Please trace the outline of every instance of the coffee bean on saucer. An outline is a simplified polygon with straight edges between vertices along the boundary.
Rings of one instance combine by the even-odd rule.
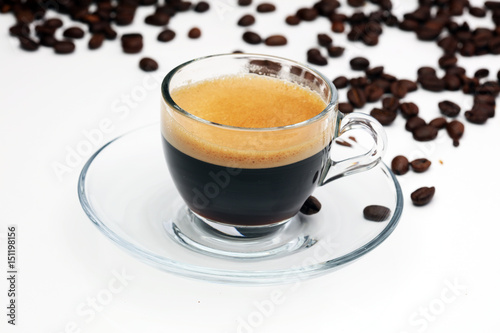
[[[354,108],[352,104],[343,102],[344,103],[339,103],[338,107],[340,112],[344,113],[345,114],[352,113],[354,110]]]
[[[300,18],[298,16],[294,15],[290,15],[286,17],[285,21],[288,25],[295,26],[299,24],[300,22]]]
[[[133,54],[134,53],[138,53],[142,50],[143,46],[143,38],[141,34],[139,33],[128,33],[121,36],[121,42],[122,48],[125,53]]]
[[[448,134],[453,141],[453,145],[456,147],[459,146],[459,139],[463,136],[464,130],[464,124],[457,120],[454,120],[447,124],[446,129]]]
[[[427,124],[424,119],[421,118],[417,116],[416,116],[408,119],[405,125],[405,129],[413,133],[416,129],[424,126],[427,125]]]
[[[97,34],[93,34],[88,43],[88,47],[90,50],[94,50],[99,48],[101,47],[103,43],[105,38],[104,34],[100,33],[95,33]]]
[[[426,76],[423,77],[419,79],[419,81],[423,89],[434,92],[440,92],[444,90],[445,88],[445,81],[436,77]]]
[[[59,41],[55,43],[53,47],[55,51],[55,53],[60,54],[68,54],[74,52],[75,48],[75,44],[73,42],[66,40],[64,41]]]
[[[309,49],[307,53],[307,60],[308,62],[316,65],[323,66],[327,65],[328,61],[321,53],[319,49],[315,48],[311,48],[313,49]]]
[[[489,75],[489,70],[484,68],[480,69],[479,69],[474,73],[474,77],[479,79],[488,77]]]
[[[400,104],[398,99],[394,97],[387,97],[382,100],[382,108],[391,112],[393,112],[395,113],[399,107]]]
[[[259,44],[261,43],[262,39],[258,34],[250,31],[248,31],[243,34],[243,39],[246,43],[254,45]]]
[[[431,165],[431,161],[425,158],[418,158],[420,159],[416,159],[410,162],[410,165],[413,171],[420,173],[427,171]]]
[[[269,36],[269,37],[265,39],[265,44],[268,46],[280,46],[288,44],[287,43],[287,38],[281,35],[272,35],[274,36]]]
[[[317,35],[318,44],[321,46],[327,47],[331,45],[333,43],[333,39],[329,36],[327,34],[321,33]]]
[[[201,35],[201,30],[199,28],[195,27],[191,29],[190,29],[188,33],[188,37],[192,39],[196,39],[200,37]]]
[[[81,28],[77,27],[70,27],[63,32],[63,36],[69,38],[79,39],[83,38],[85,33],[84,32]]]
[[[252,15],[248,14],[243,16],[238,20],[237,24],[240,26],[244,27],[249,26],[255,23],[255,17]]]
[[[175,32],[169,29],[165,29],[158,34],[157,39],[158,41],[163,42],[168,42],[174,39],[176,35],[176,33]]]
[[[327,50],[330,57],[335,57],[333,58],[339,57],[343,55],[345,49],[344,47],[334,46],[329,46]]]
[[[335,87],[338,89],[346,88],[347,87],[349,82],[348,79],[344,76],[340,76],[336,78],[331,82],[335,85]]]
[[[203,13],[209,10],[210,6],[208,2],[204,1],[199,1],[195,7],[194,6],[194,11],[199,13]]]
[[[366,70],[369,66],[369,60],[363,57],[355,57],[350,60],[350,65],[353,70],[358,70],[362,71]]]
[[[300,209],[300,213],[307,215],[312,215],[318,213],[321,209],[322,206],[318,199],[313,196],[309,196],[307,200],[305,202]]]
[[[442,117],[439,117],[434,119],[429,122],[429,125],[434,127],[438,129],[442,129],[446,127],[447,123],[447,122],[446,118]]]
[[[411,199],[414,205],[417,206],[423,206],[429,203],[432,199],[435,193],[435,187],[422,187],[411,193]]]
[[[139,67],[144,71],[147,72],[156,71],[158,68],[159,67],[157,62],[151,58],[147,57],[143,58],[142,58],[139,63]]]
[[[456,117],[459,113],[460,112],[460,108],[457,104],[447,100],[444,101],[440,102],[439,101],[438,106],[442,114],[449,117]]]
[[[391,213],[390,209],[384,206],[378,205],[372,205],[365,207],[363,211],[364,218],[370,221],[379,222],[385,221],[389,217]]]
[[[401,103],[399,106],[400,111],[404,118],[408,119],[408,118],[416,116],[419,112],[419,108],[418,107],[415,103],[411,102],[404,102],[406,103]]]
[[[409,163],[408,159],[404,156],[403,155],[399,155],[395,157],[394,157],[391,163],[391,169],[395,175],[403,175],[407,173],[409,169]]]
[[[430,141],[436,138],[439,130],[432,126],[428,125],[424,125],[415,129],[412,133],[413,133],[413,138],[418,141]]]
[[[270,3],[261,3],[263,4],[259,4],[256,9],[258,13],[267,13],[272,12],[276,10],[276,6]]]
[[[374,118],[381,124],[385,126],[390,125],[395,119],[397,115],[395,112],[393,112],[383,109],[377,108],[373,108],[370,113],[370,115]]]

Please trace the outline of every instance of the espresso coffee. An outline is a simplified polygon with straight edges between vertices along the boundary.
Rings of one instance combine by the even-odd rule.
[[[204,122],[184,115],[167,104],[163,105],[162,118],[163,147],[171,175],[180,194],[191,210],[202,217],[221,223],[240,226],[253,226],[268,225],[284,221],[296,215],[305,201],[317,185],[326,162],[335,130],[328,118],[320,115],[327,105],[320,95],[306,87],[278,79],[251,74],[226,77],[185,85],[170,92],[175,104],[192,115],[213,123],[234,127],[225,127]],[[274,130],[272,128],[297,124],[308,120],[307,124],[286,129]]]

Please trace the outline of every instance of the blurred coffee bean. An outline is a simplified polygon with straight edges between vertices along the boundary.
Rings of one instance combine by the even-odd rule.
[[[482,109],[477,109],[473,111],[471,110],[464,113],[466,120],[472,123],[477,124],[484,124],[488,119],[488,112]]]
[[[201,30],[199,28],[195,27],[191,29],[190,29],[188,33],[188,37],[192,39],[197,39],[201,37]]]
[[[347,87],[349,82],[347,78],[344,76],[339,76],[332,81],[335,86],[337,89],[341,89]]]
[[[294,26],[299,24],[300,22],[300,18],[298,16],[294,15],[290,15],[286,17],[285,22],[289,25]]]
[[[428,125],[424,125],[417,128],[412,132],[413,134],[413,138],[418,141],[430,141],[436,138],[439,130],[432,126]]]
[[[318,16],[318,11],[314,8],[302,8],[297,11],[296,16],[298,16],[301,20],[306,21],[314,21]]]
[[[176,35],[176,33],[175,32],[169,29],[165,29],[158,34],[157,39],[158,41],[163,42],[168,42],[174,39]]]
[[[243,34],[243,40],[249,44],[255,45],[256,44],[260,44],[262,41],[261,37],[256,33],[248,31]]]
[[[395,175],[402,175],[406,174],[409,170],[409,163],[408,159],[404,156],[403,155],[399,155],[395,157],[394,157],[391,163],[391,169]]]
[[[399,106],[400,111],[404,118],[408,119],[408,118],[416,116],[419,112],[419,108],[418,107],[415,103],[411,102],[404,102],[406,103],[401,103]]]
[[[333,42],[333,39],[329,36],[326,34],[325,34],[322,33],[317,35],[318,44],[321,46],[325,46],[326,47],[330,46]]]
[[[378,108],[373,108],[370,113],[370,115],[374,118],[381,124],[385,126],[390,125],[396,118],[397,114],[393,112]]]
[[[68,38],[79,39],[83,38],[85,33],[84,32],[81,28],[77,27],[70,27],[63,32],[63,36]]]
[[[363,57],[355,57],[350,60],[350,65],[353,70],[364,70],[368,68],[370,63],[369,63],[368,59],[367,59]]]
[[[486,16],[486,12],[483,8],[477,7],[470,7],[469,10],[470,15],[481,18]]]
[[[71,41],[66,40],[64,41],[59,41],[55,43],[53,47],[55,51],[55,53],[60,54],[68,54],[74,52],[75,48],[75,44]]]
[[[280,46],[288,44],[287,43],[287,38],[281,35],[272,35],[274,36],[270,36],[265,40],[265,44],[269,46]]]
[[[366,206],[363,211],[363,215],[365,219],[370,220],[368,221],[381,222],[387,220],[391,213],[390,209],[384,206],[378,205],[369,205],[371,206]]]
[[[447,122],[446,118],[442,117],[439,117],[434,119],[429,122],[429,125],[434,127],[438,129],[446,128]]]
[[[377,101],[381,98],[384,93],[384,90],[377,85],[373,83],[370,83],[372,84],[368,84],[364,89],[364,91],[366,98],[367,102],[373,102]]]
[[[170,20],[170,16],[167,14],[160,12],[158,12],[153,14],[146,17],[144,22],[149,25],[158,26],[164,26],[168,24]]]
[[[100,33],[95,33],[97,34],[93,34],[88,43],[88,48],[92,50],[93,50],[97,49],[101,47],[103,43],[105,38],[104,34]]]
[[[405,125],[405,129],[413,133],[415,130],[426,125],[428,125],[427,124],[424,119],[421,118],[417,116],[416,116],[408,119]]]
[[[356,8],[361,7],[365,5],[365,0],[347,0],[347,3],[352,7]]]
[[[387,97],[382,100],[382,105],[383,109],[387,110],[391,112],[396,113],[397,109],[398,109],[400,104],[398,99],[394,97]]]
[[[20,43],[20,47],[24,50],[29,51],[35,51],[39,48],[39,44],[32,39],[28,37],[22,35],[18,37]]]
[[[209,10],[210,6],[208,2],[204,1],[200,1],[194,8],[194,11],[199,13],[203,13]]]
[[[462,136],[463,136],[464,130],[464,124],[457,120],[454,120],[447,124],[446,129],[448,134],[453,141],[453,145],[456,147],[459,146],[459,141]]]
[[[419,83],[421,84],[422,88],[426,90],[435,92],[439,92],[443,91],[445,87],[445,83],[442,79],[438,79],[437,77],[424,76],[419,79]]]
[[[308,62],[316,65],[323,66],[327,65],[328,62],[326,58],[321,54],[320,50],[316,48],[312,48],[307,51],[307,60]]]
[[[343,102],[344,103],[339,103],[338,107],[341,112],[345,114],[352,113],[354,110],[354,108],[352,104]]]
[[[339,21],[333,21],[331,27],[332,32],[339,33],[341,33],[345,31],[345,27],[343,22]]]
[[[416,159],[410,162],[410,165],[413,171],[420,173],[427,171],[431,165],[431,161],[425,158],[418,158],[420,159]]]
[[[482,69],[478,69],[474,74],[474,77],[479,79],[488,77],[489,75],[489,70],[484,68],[480,68]]]
[[[267,13],[272,12],[276,10],[276,6],[270,3],[261,3],[263,4],[259,4],[256,9],[258,13]]]
[[[414,205],[417,206],[423,206],[429,203],[432,199],[435,193],[435,187],[422,187],[411,193],[411,199]]]
[[[442,114],[449,117],[455,117],[459,114],[461,109],[456,103],[446,100],[441,102],[440,103],[439,101],[438,106]]]
[[[394,81],[396,82],[392,82],[390,86],[390,91],[394,97],[401,99],[405,97],[408,91],[407,85],[406,84],[401,82],[402,81]]]
[[[370,79],[372,79],[379,78],[382,73],[383,75],[384,68],[383,66],[380,66],[376,67],[368,69],[365,70],[365,75]]]
[[[446,90],[455,91],[460,90],[461,86],[461,82],[459,77],[457,76],[459,75],[450,74],[446,74],[443,78],[444,83],[445,87]]]
[[[133,54],[134,53],[138,53],[142,50],[143,46],[143,39],[142,34],[138,33],[128,33],[121,36],[121,42],[122,48],[125,53]]]
[[[249,26],[255,23],[255,17],[252,15],[247,14],[247,15],[242,16],[238,21],[237,24],[244,27]]]
[[[238,0],[238,5],[241,6],[248,6],[252,4],[252,0]]]
[[[350,89],[349,89],[347,93],[347,97],[349,101],[354,107],[358,108],[362,108],[366,103],[366,98],[363,91],[360,88],[354,87]]]
[[[156,71],[158,68],[159,67],[157,62],[151,58],[147,57],[145,57],[140,60],[139,65],[140,69],[141,69],[146,72]]]

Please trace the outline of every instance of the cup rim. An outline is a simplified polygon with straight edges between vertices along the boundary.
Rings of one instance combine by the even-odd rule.
[[[268,131],[285,130],[299,128],[310,124],[322,118],[334,108],[338,100],[338,93],[336,88],[331,81],[318,71],[311,67],[293,60],[282,57],[256,53],[225,53],[206,56],[195,58],[179,65],[172,69],[165,77],[162,82],[161,88],[164,101],[170,105],[175,111],[182,115],[201,123],[223,129],[227,129],[247,131]],[[212,58],[225,57],[233,58],[242,57],[249,57],[251,56],[258,57],[264,60],[273,60],[283,62],[287,62],[312,72],[323,80],[326,84],[331,93],[329,102],[320,113],[313,117],[301,122],[284,126],[260,128],[252,128],[227,125],[214,122],[204,119],[194,115],[180,107],[171,97],[169,91],[170,82],[176,73],[192,63]]]

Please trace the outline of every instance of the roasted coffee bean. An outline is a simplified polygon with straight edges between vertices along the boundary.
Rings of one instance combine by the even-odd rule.
[[[499,95],[500,91],[500,86],[497,82],[493,81],[487,81],[477,87],[476,86],[475,93],[477,94],[481,94],[492,95],[496,97]]]
[[[399,23],[399,29],[400,29],[404,31],[415,31],[417,30],[419,26],[419,22],[415,20],[409,19],[405,19]]]
[[[347,97],[349,101],[354,107],[358,108],[362,108],[366,103],[366,98],[363,91],[360,88],[354,87],[350,89],[349,89],[347,93]]]
[[[459,77],[458,76],[458,75],[451,74],[447,74],[443,77],[442,81],[443,79],[445,87],[446,90],[455,91],[459,90],[461,87],[461,82]]]
[[[365,219],[370,220],[368,221],[380,222],[384,221],[388,219],[391,213],[390,209],[384,206],[376,205],[369,205],[371,206],[366,206],[363,211],[363,215]]]
[[[383,109],[384,109],[391,112],[396,113],[397,109],[398,109],[400,104],[398,99],[394,97],[387,97],[382,100],[382,105]]]
[[[454,120],[447,124],[446,129],[448,134],[453,141],[453,145],[456,147],[459,146],[459,141],[462,136],[463,136],[464,130],[464,124],[457,120]]]
[[[455,66],[457,63],[457,59],[455,56],[451,55],[445,55],[441,57],[440,57],[438,62],[440,67],[443,68],[447,68]]]
[[[146,72],[156,71],[158,68],[159,67],[157,62],[151,58],[147,57],[140,59],[139,65],[140,69],[141,69]]]
[[[385,126],[390,125],[395,119],[397,115],[396,113],[383,109],[377,108],[373,108],[370,113],[370,115],[374,118],[381,124]]]
[[[364,88],[364,92],[366,97],[367,102],[374,102],[379,100],[382,96],[384,94],[384,90],[377,85],[373,83],[371,83]]]
[[[438,129],[446,128],[447,122],[446,118],[442,117],[438,117],[429,122],[429,125],[434,127]]]
[[[470,7],[469,10],[470,15],[481,18],[486,16],[486,12],[483,8],[477,7]]]
[[[259,4],[256,9],[258,13],[267,13],[272,12],[276,10],[276,6],[270,3],[261,3],[263,4]]]
[[[339,33],[341,33],[345,31],[345,26],[343,22],[339,21],[333,21],[331,27],[332,32]]]
[[[369,60],[363,57],[355,57],[350,60],[350,65],[353,70],[361,70],[359,71],[366,70],[369,66]]]
[[[339,57],[343,55],[345,48],[337,46],[330,46],[327,50],[330,57]]]
[[[93,34],[88,43],[88,48],[92,50],[93,50],[97,49],[101,47],[103,43],[105,38],[104,34],[100,33],[95,33],[97,34]]]
[[[489,75],[489,70],[484,68],[480,69],[479,69],[474,73],[474,77],[479,79],[488,77]]]
[[[177,34],[173,31],[169,29],[166,29],[164,30],[158,34],[157,39],[158,41],[163,42],[168,42],[174,39],[176,35]]]
[[[460,112],[461,108],[457,104],[447,100],[441,102],[440,103],[439,101],[438,106],[442,114],[449,117],[457,117]]]
[[[454,54],[458,49],[458,45],[459,47],[458,41],[455,37],[451,36],[447,36],[438,41],[438,46],[442,48],[445,53],[449,55]]]
[[[429,203],[432,199],[435,193],[435,187],[422,187],[411,193],[411,199],[414,205],[417,206],[423,206]]]
[[[490,104],[480,103],[475,103],[470,111],[473,112],[477,111],[475,110],[480,110],[480,112],[486,112],[489,118],[491,118],[495,116],[495,106]]]
[[[241,6],[248,6],[252,4],[252,0],[238,0],[238,5]]]
[[[265,43],[268,46],[280,46],[288,44],[287,43],[287,38],[281,35],[274,35],[272,36],[268,36],[270,37],[266,38]]]
[[[370,46],[374,46],[378,44],[379,39],[377,35],[373,34],[363,34],[362,36],[362,40],[365,45]]]
[[[307,215],[312,215],[318,213],[321,209],[322,205],[321,204],[317,198],[313,196],[309,196],[307,200],[305,202],[300,209],[300,213]]]
[[[377,85],[384,90],[385,93],[389,93],[390,91],[390,87],[391,83],[389,81],[382,79],[376,79],[371,82]]]
[[[246,43],[254,45],[256,44],[260,44],[262,41],[261,37],[256,33],[248,31],[243,34],[243,39]]]
[[[406,174],[409,170],[409,163],[408,159],[404,156],[403,155],[399,155],[395,157],[394,157],[391,163],[391,169],[395,175],[402,175]]]
[[[28,37],[22,36],[18,36],[19,42],[20,42],[20,46],[23,50],[30,51],[35,51],[38,49],[39,45],[39,44],[32,39]]]
[[[488,112],[482,109],[476,109],[475,111],[469,110],[471,111],[467,111],[464,113],[466,120],[472,123],[477,124],[484,124],[488,119]]]
[[[417,105],[415,103],[411,102],[406,102],[400,104],[399,108],[403,117],[407,119],[414,116],[418,115],[419,111],[419,109]]]
[[[321,53],[319,49],[313,48],[307,51],[307,60],[308,62],[316,65],[323,66],[327,65],[328,61]]]
[[[326,34],[325,34],[322,33],[317,35],[318,44],[322,46],[328,47],[329,46],[333,43],[333,39],[329,36]]]
[[[29,37],[30,31],[29,25],[28,25],[24,23],[18,23],[8,29],[11,36],[22,36]]]
[[[365,77],[359,77],[355,78],[352,78],[350,81],[351,86],[355,87],[362,88],[364,89],[369,83],[368,79]]]
[[[410,165],[413,171],[420,173],[427,171],[431,165],[431,161],[425,158],[418,158],[420,159],[416,159],[410,162]]]
[[[395,97],[400,99],[405,97],[408,91],[407,85],[406,84],[401,82],[402,81],[394,81],[396,82],[392,82],[390,86],[390,91],[394,97]]]
[[[496,100],[495,96],[491,95],[481,94],[479,94],[474,96],[474,104],[488,104],[494,106],[496,105]]]
[[[422,88],[426,90],[435,92],[439,92],[443,91],[445,87],[445,83],[444,80],[434,77],[424,76],[419,79],[419,83],[421,84]]]
[[[197,39],[201,37],[201,30],[199,28],[195,27],[191,29],[190,29],[188,33],[188,37],[192,39]]]
[[[417,83],[413,81],[406,79],[400,79],[402,80],[398,80],[398,81],[400,84],[405,86],[407,90],[407,92],[412,92],[417,90],[418,88]]]
[[[133,54],[134,53],[138,53],[142,50],[143,46],[143,38],[141,34],[137,33],[131,33],[127,34],[123,34],[121,38],[121,42],[122,48],[125,53]]]
[[[380,66],[365,70],[365,73],[368,78],[372,79],[379,78],[382,73],[383,75],[384,68],[383,66]]]
[[[428,24],[425,24],[425,25],[417,27],[415,30],[418,39],[424,41],[430,41],[434,40],[440,35],[442,31],[442,27],[437,26]]]
[[[248,14],[243,16],[238,20],[237,24],[244,27],[249,26],[255,23],[255,17],[252,15]]]
[[[60,54],[68,54],[74,52],[75,48],[75,44],[71,41],[67,40],[63,41],[59,41],[55,43],[53,47],[55,51],[55,53]]]
[[[144,22],[149,25],[158,26],[164,26],[168,24],[170,20],[170,16],[167,14],[161,12],[157,12],[157,13],[150,15],[146,17]]]
[[[43,25],[47,27],[56,29],[62,27],[63,25],[63,21],[58,18],[52,18],[47,20],[46,20]]]
[[[349,82],[347,78],[344,76],[339,76],[333,80],[333,83],[337,89],[341,89],[347,87]]]
[[[201,1],[194,7],[194,11],[199,13],[203,13],[209,10],[210,6],[208,2],[202,1]]]
[[[300,18],[298,16],[294,15],[290,15],[286,17],[285,22],[289,25],[294,26],[299,24],[300,22]]]
[[[84,32],[81,28],[77,27],[70,27],[63,32],[63,36],[69,38],[79,39],[83,38],[85,33]]]
[[[356,8],[361,7],[365,5],[365,0],[347,0],[347,3],[352,7]]]
[[[352,113],[354,110],[354,108],[352,104],[343,102],[344,103],[339,103],[338,107],[341,112],[345,114]]]
[[[39,39],[39,44],[43,46],[49,47],[53,47],[57,42],[57,40],[54,36],[50,35],[41,35]]]
[[[405,125],[405,129],[408,131],[413,132],[417,129],[419,128],[427,125],[425,121],[421,118],[417,116],[416,116],[408,119]]]
[[[435,69],[430,67],[424,66],[425,67],[420,67],[417,71],[418,76],[427,76],[427,75],[436,77],[436,71]]]
[[[298,10],[296,14],[301,20],[306,21],[314,21],[318,16],[318,11],[314,8],[302,8]]]
[[[475,93],[477,88],[479,85],[479,80],[476,78],[469,78],[465,76],[461,76],[462,84],[462,91],[466,94],[473,94]]]
[[[413,138],[418,141],[430,141],[436,138],[439,130],[432,126],[428,125],[424,125],[415,129],[412,133],[413,133]]]
[[[489,9],[492,10],[500,10],[500,1],[485,1],[484,6]]]

